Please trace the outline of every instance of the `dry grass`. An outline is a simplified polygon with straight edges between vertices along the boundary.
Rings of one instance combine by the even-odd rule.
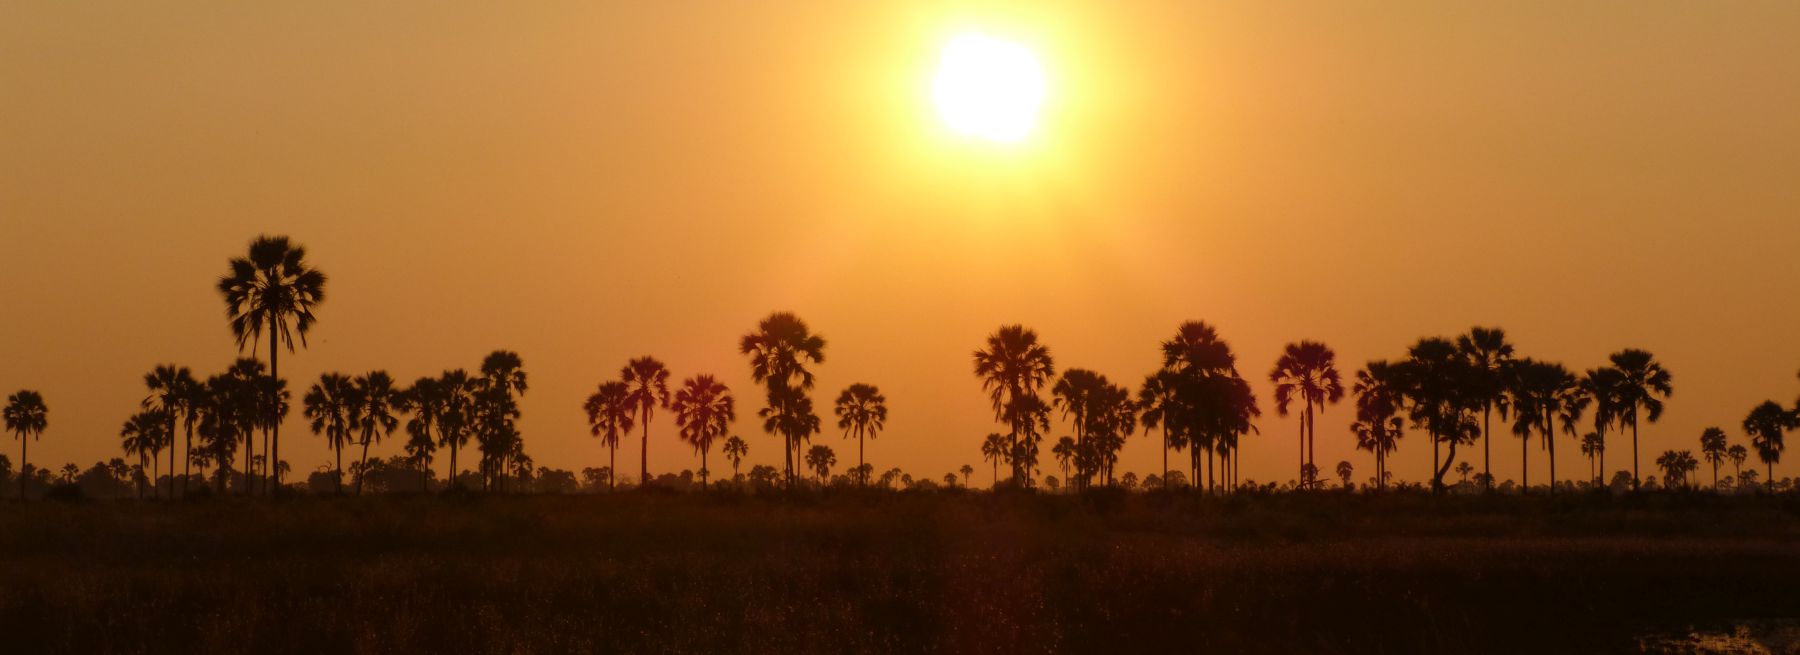
[[[7,504],[0,508],[0,622],[8,652],[468,652],[523,653],[680,651],[819,652],[975,652],[1156,650],[1246,652],[1532,652],[1629,650],[1638,634],[1744,618],[1800,617],[1800,516],[1786,500],[1683,497],[1521,499],[1281,496],[1221,500],[1155,496],[1045,497],[883,493],[784,498],[644,494],[568,497],[302,499],[262,502]]]

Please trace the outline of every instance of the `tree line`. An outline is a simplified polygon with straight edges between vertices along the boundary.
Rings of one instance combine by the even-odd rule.
[[[1294,418],[1298,457],[1294,489],[1317,489],[1324,483],[1316,459],[1316,420],[1349,395],[1355,412],[1348,433],[1374,460],[1373,489],[1385,490],[1392,476],[1386,464],[1409,431],[1423,434],[1433,448],[1430,489],[1442,494],[1452,468],[1466,481],[1475,470],[1458,452],[1481,445],[1480,488],[1491,491],[1494,419],[1520,442],[1521,486],[1529,489],[1532,440],[1548,453],[1548,490],[1557,490],[1557,435],[1568,437],[1588,461],[1591,484],[1602,485],[1609,435],[1632,435],[1630,487],[1640,487],[1639,424],[1657,422],[1673,390],[1671,373],[1647,351],[1626,348],[1611,355],[1605,365],[1578,373],[1557,363],[1520,356],[1500,328],[1477,327],[1460,336],[1420,338],[1399,358],[1370,361],[1345,378],[1330,346],[1309,339],[1285,345],[1268,374],[1276,415]],[[1229,345],[1209,323],[1190,320],[1159,344],[1160,365],[1133,388],[1084,367],[1061,370],[1034,330],[1018,324],[999,327],[973,354],[973,370],[1003,432],[990,433],[978,446],[999,487],[1002,464],[1013,487],[1032,487],[1041,466],[1040,447],[1058,424],[1069,428],[1049,449],[1063,475],[1044,482],[1073,489],[1138,484],[1136,475],[1114,470],[1127,439],[1140,431],[1160,441],[1163,472],[1144,481],[1162,488],[1187,484],[1215,493],[1239,489],[1240,444],[1258,430],[1262,410]],[[121,448],[153,482],[180,469],[181,493],[189,494],[196,466],[204,485],[209,470],[220,494],[231,480],[244,495],[273,493],[291,472],[279,455],[281,425],[290,413],[291,392],[276,368],[280,352],[305,346],[328,280],[286,236],[256,238],[216,283],[239,351],[256,352],[267,338],[268,362],[247,356],[203,380],[174,363],[156,366],[143,379],[148,394],[120,430]],[[528,380],[519,354],[499,349],[485,357],[476,373],[456,368],[400,386],[386,371],[323,374],[301,397],[303,417],[335,456],[328,478],[334,494],[344,492],[344,450],[356,450],[349,472],[357,495],[373,467],[416,471],[420,490],[429,490],[435,453],[449,450],[449,483],[460,485],[459,452],[474,443],[479,489],[506,491],[509,479],[522,486],[535,468],[517,425]],[[671,389],[671,371],[653,356],[631,358],[582,403],[591,432],[605,450],[606,464],[583,472],[590,485],[616,488],[616,449],[635,430],[639,439],[639,483],[651,481],[648,455],[651,424],[659,408],[672,414],[676,437],[700,456],[700,487],[710,485],[709,455],[720,444],[738,482],[751,444],[733,433],[738,406],[733,392],[713,374],[695,374]],[[810,442],[824,427],[812,400],[816,367],[825,361],[826,340],[793,313],[775,312],[738,340],[764,402],[755,412],[763,430],[783,444],[781,483],[793,488],[810,474],[825,485],[838,458],[830,446]],[[1732,462],[1738,484],[1751,448],[1766,466],[1771,490],[1786,432],[1800,428],[1800,408],[1769,401],[1756,406],[1741,424],[1751,446],[1732,445],[1723,428],[1709,428],[1700,436],[1700,451],[1716,477],[1721,463]],[[841,391],[832,407],[838,429],[857,444],[857,464],[843,476],[848,484],[869,485],[875,476],[864,447],[887,426],[887,399],[875,385],[855,382]],[[8,397],[4,427],[21,443],[20,495],[29,476],[28,444],[46,431],[49,412],[41,393],[25,389]],[[1668,450],[1653,460],[1668,481],[1686,484],[1700,463],[1691,450]],[[399,431],[404,418],[406,456],[369,463],[369,449]],[[1187,454],[1188,473],[1170,469],[1170,452]],[[1352,486],[1352,464],[1335,467],[1344,487]],[[895,469],[883,475],[882,487],[905,475]],[[965,464],[959,471],[965,487],[974,468]],[[137,473],[139,496],[147,476]],[[753,467],[751,479],[768,477]]]

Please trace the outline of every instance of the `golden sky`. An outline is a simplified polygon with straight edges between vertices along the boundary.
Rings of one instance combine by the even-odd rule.
[[[968,357],[994,327],[1019,321],[1038,329],[1063,367],[1082,366],[1134,385],[1157,364],[1156,343],[1187,318],[1219,325],[1269,409],[1266,375],[1282,343],[1310,337],[1335,346],[1346,374],[1370,358],[1398,357],[1415,338],[1501,324],[1525,354],[1588,369],[1623,346],[1650,349],[1675,373],[1676,394],[1662,423],[1644,430],[1644,466],[1666,447],[1695,448],[1703,426],[1737,427],[1754,403],[1800,394],[1800,2],[1401,1],[892,3],[785,0],[674,2],[157,3],[24,1],[0,4],[0,390],[41,389],[52,423],[31,459],[50,466],[118,456],[118,427],[144,395],[140,376],[160,361],[217,373],[237,354],[213,282],[256,233],[290,234],[333,279],[310,349],[282,359],[283,376],[302,389],[324,371],[388,370],[400,381],[468,366],[496,347],[521,352],[532,380],[522,429],[537,463],[578,470],[603,452],[587,434],[579,402],[634,355],[660,356],[678,377],[714,372],[738,392],[745,417],[761,402],[734,341],[771,310],[795,310],[829,339],[818,402],[854,381],[880,385],[893,411],[888,431],[868,447],[872,463],[934,478],[979,458],[980,437],[996,429]],[[1050,80],[1042,121],[1032,138],[1010,148],[954,138],[932,113],[929,82],[939,47],[971,28],[1033,47]],[[1292,478],[1294,422],[1268,414],[1243,453],[1246,478]],[[1349,458],[1367,478],[1373,459],[1351,450],[1348,403],[1318,421],[1321,468]],[[651,427],[652,473],[699,467],[663,412]],[[294,413],[282,453],[303,473],[329,458]],[[1426,478],[1431,448],[1411,433],[1389,466],[1402,479]],[[779,441],[740,419],[754,463],[779,463]],[[1120,471],[1158,468],[1156,440],[1129,441]],[[1495,475],[1517,477],[1517,440],[1497,438]],[[1586,474],[1574,441],[1563,440],[1558,475]],[[827,432],[844,468],[855,448]],[[1613,441],[1608,463],[1620,465],[1629,442]],[[1541,480],[1545,455],[1533,445],[1533,480]]]

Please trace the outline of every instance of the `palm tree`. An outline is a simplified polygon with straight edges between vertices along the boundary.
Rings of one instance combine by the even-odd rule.
[[[684,381],[682,387],[675,395],[671,407],[676,419],[680,437],[701,453],[703,490],[709,485],[707,462],[707,455],[714,440],[724,435],[736,418],[734,399],[725,385],[709,375],[698,375]]]
[[[285,344],[290,353],[294,351],[294,337],[298,336],[301,345],[306,346],[306,336],[315,321],[314,310],[325,298],[326,275],[305,262],[305,248],[290,243],[286,236],[271,237],[263,235],[251,242],[247,258],[234,258],[229,262],[230,272],[219,280],[217,287],[224,297],[231,328],[241,351],[248,344],[253,350],[266,328],[269,336],[270,376],[278,379],[278,345]],[[279,458],[279,423],[271,426],[271,461]]]
[[[128,456],[136,456],[139,461],[138,470],[143,471],[146,455],[155,456],[154,448],[158,443],[160,434],[167,429],[165,416],[161,410],[143,410],[126,420],[120,432],[122,450]],[[138,496],[141,500],[144,495],[144,475],[138,475]]]
[[[733,477],[734,481],[741,477],[739,470],[741,462],[748,455],[749,449],[747,442],[737,435],[733,435],[726,440],[722,451],[732,463],[734,473]]]
[[[765,420],[765,430],[783,437],[785,474],[791,487],[795,478],[795,466],[800,439],[812,433],[774,432],[781,427],[802,427],[809,422],[799,415],[800,400],[814,385],[814,376],[806,365],[823,363],[826,341],[822,336],[812,333],[806,323],[793,313],[776,311],[760,321],[755,331],[742,337],[739,346],[740,354],[749,355],[753,380],[766,386],[768,406],[758,412]],[[810,399],[805,406],[810,411]]]
[[[1284,417],[1288,415],[1288,408],[1296,396],[1304,402],[1305,411],[1300,424],[1301,456],[1301,488],[1309,488],[1314,482],[1305,477],[1305,464],[1316,464],[1313,455],[1316,429],[1313,423],[1315,405],[1322,414],[1326,403],[1335,404],[1341,400],[1344,392],[1335,363],[1335,353],[1323,343],[1302,340],[1299,344],[1288,344],[1269,375],[1270,380],[1275,386],[1275,396],[1278,414]]]
[[[1467,381],[1472,376],[1468,362],[1448,339],[1426,337],[1410,347],[1407,360],[1395,365],[1397,378],[1402,381],[1410,405],[1409,414],[1415,427],[1426,429],[1433,442],[1433,464],[1432,489],[1440,494],[1445,489],[1443,479],[1457,458],[1456,451],[1459,445],[1472,444],[1480,429],[1479,423],[1469,415],[1479,405],[1471,400]],[[1447,453],[1440,457],[1440,445],[1448,445]]]
[[[428,467],[431,456],[437,445],[432,434],[434,426],[442,432],[442,421],[449,395],[440,378],[421,377],[405,392],[398,396],[400,409],[411,412],[413,416],[406,424],[409,440],[405,448],[420,465],[421,492],[428,491]]]
[[[184,449],[182,467],[183,482],[182,487],[183,496],[188,495],[191,476],[190,466],[196,459],[192,444],[196,425],[206,407],[213,403],[209,387],[190,377],[183,385],[179,393],[179,408],[183,416],[184,436]]]
[[[875,438],[884,427],[888,413],[884,397],[874,385],[856,383],[846,388],[837,399],[834,411],[839,420],[837,426],[845,431],[845,439],[854,435],[858,442],[858,472],[864,471],[864,440]],[[865,478],[858,481],[866,485]]]
[[[232,392],[227,397],[234,406],[232,414],[236,422],[231,434],[244,442],[245,465],[243,471],[243,494],[252,495],[254,488],[252,484],[255,434],[257,428],[267,426],[271,423],[270,410],[275,401],[265,400],[264,395],[273,392],[264,364],[253,358],[238,358],[227,371],[226,377],[230,379]]]
[[[1715,492],[1718,488],[1718,467],[1725,459],[1728,446],[1728,437],[1724,430],[1718,427],[1710,427],[1705,429],[1700,437],[1700,441],[1702,454],[1706,461],[1711,464]]]
[[[1514,346],[1507,342],[1504,330],[1500,328],[1485,328],[1476,326],[1467,334],[1457,337],[1457,348],[1473,369],[1471,393],[1482,409],[1482,435],[1484,450],[1483,472],[1488,491],[1492,491],[1491,452],[1491,414],[1497,404],[1505,414],[1507,370],[1513,358]]]
[[[1026,453],[1035,447],[1037,420],[1044,405],[1037,393],[1055,374],[1054,362],[1048,347],[1039,343],[1037,333],[1020,325],[1002,326],[987,338],[985,348],[973,352],[974,373],[981,380],[984,391],[988,392],[996,420],[1008,424],[1007,445],[1015,483],[1028,484],[1028,475],[1023,457],[1011,456]],[[1019,442],[1023,436],[1028,445],[1022,449]]]
[[[1608,427],[1622,420],[1621,398],[1623,382],[1622,372],[1610,366],[1588,370],[1579,383],[1583,392],[1591,401],[1595,411],[1593,419],[1594,434],[1600,445],[1596,450],[1599,472],[1598,480],[1604,483],[1606,468],[1604,463],[1605,439]]]
[[[1741,478],[1742,475],[1741,466],[1747,459],[1748,455],[1748,450],[1741,444],[1729,446],[1726,452],[1727,459],[1730,459],[1734,466],[1734,478]]]
[[[1595,465],[1596,459],[1602,456],[1604,451],[1604,441],[1598,432],[1589,432],[1582,437],[1580,448],[1582,454],[1590,461],[1590,478],[1596,486],[1600,484],[1600,471],[1596,470]]]
[[[1355,398],[1356,420],[1352,425],[1352,431],[1357,439],[1356,448],[1374,453],[1376,460],[1377,490],[1385,490],[1387,455],[1397,450],[1397,442],[1404,434],[1404,424],[1399,414],[1405,402],[1403,383],[1398,379],[1398,370],[1386,361],[1372,361],[1356,373],[1352,389]]]
[[[31,390],[21,390],[8,397],[7,405],[0,413],[4,420],[5,428],[21,441],[20,486],[20,498],[24,499],[30,471],[27,455],[29,441],[40,438],[47,427],[47,407],[41,394]]]
[[[1795,416],[1775,401],[1766,401],[1753,409],[1743,423],[1743,429],[1752,436],[1752,447],[1756,450],[1759,457],[1768,467],[1768,485],[1772,492],[1775,480],[1772,470],[1773,464],[1778,463],[1785,446],[1784,442],[1785,432],[1794,429],[1796,425]]]
[[[1336,467],[1336,472],[1341,480],[1343,487],[1347,490],[1353,489],[1351,478],[1352,478],[1354,469],[1352,464],[1346,460],[1338,463]]]
[[[358,467],[359,471],[367,472],[367,456],[370,445],[391,434],[398,426],[398,418],[394,415],[400,411],[400,399],[389,375],[384,371],[374,371],[352,380],[354,404],[350,407],[349,422],[361,431],[362,452]],[[361,495],[366,474],[358,474],[354,493]]]
[[[483,359],[480,378],[474,384],[471,409],[475,434],[483,460],[482,465],[484,485],[497,486],[503,491],[508,471],[518,467],[508,467],[508,463],[522,454],[522,438],[515,423],[522,415],[517,399],[528,391],[528,380],[521,357],[513,351],[495,350]]]
[[[336,456],[335,479],[335,492],[341,495],[343,470],[342,461],[342,450],[348,443],[353,409],[356,394],[354,386],[348,377],[335,373],[325,373],[308,391],[303,398],[303,415],[310,420],[311,431],[326,438],[328,447]]]
[[[973,466],[966,464],[960,467],[959,472],[961,473],[963,480],[963,485],[965,488],[969,486],[969,479],[974,471]]]
[[[1465,461],[1457,464],[1454,469],[1459,475],[1461,482],[1466,483],[1469,475],[1474,471],[1473,467]]]
[[[444,402],[442,413],[439,418],[439,445],[450,449],[450,464],[447,488],[454,489],[457,485],[458,470],[457,457],[460,448],[468,444],[475,421],[475,393],[478,386],[463,369],[446,370],[438,379]]]
[[[819,483],[823,486],[829,473],[830,468],[836,464],[835,454],[829,446],[815,445],[807,453],[805,459],[806,464],[817,473]]]
[[[1059,439],[1052,449],[1052,453],[1062,469],[1064,479],[1069,480],[1068,468],[1071,462],[1076,459],[1079,451],[1079,446],[1073,438],[1065,436]],[[1071,483],[1071,490],[1076,489]]]
[[[256,408],[254,415],[256,424],[264,431],[264,453],[272,454],[273,429],[286,419],[291,408],[290,403],[291,395],[287,388],[287,381],[270,376],[259,376],[254,382]],[[268,467],[274,463],[272,457],[262,457],[264,493],[269,493],[270,487],[279,488],[279,475],[272,475]]]
[[[1103,375],[1087,369],[1073,368],[1064,371],[1052,388],[1053,405],[1062,409],[1064,417],[1071,419],[1075,432],[1073,452],[1080,453],[1087,447],[1085,427],[1090,426],[1092,415],[1098,408],[1097,398],[1111,385]],[[1076,477],[1072,481],[1071,489],[1085,488],[1094,472],[1086,465],[1085,458],[1077,457]]]
[[[1652,423],[1658,421],[1663,410],[1663,400],[1672,395],[1672,376],[1650,353],[1640,350],[1628,349],[1611,355],[1612,367],[1619,371],[1617,402],[1623,421],[1630,424],[1633,435],[1633,488],[1640,484],[1638,473],[1638,423],[1641,410],[1645,419]]]
[[[634,407],[628,400],[629,392],[624,382],[610,381],[599,385],[598,389],[584,403],[592,435],[599,438],[609,452],[608,471],[616,471],[616,449],[621,438],[630,431],[633,425]],[[616,475],[608,475],[608,491],[616,490]]]
[[[150,393],[141,404],[145,409],[158,411],[167,421],[163,434],[170,436],[164,440],[170,447],[171,476],[174,474],[173,434],[175,434],[178,415],[187,411],[191,387],[197,384],[189,369],[171,364],[157,366],[145,376],[145,383]],[[169,495],[174,496],[173,484]]]
[[[667,383],[670,373],[660,361],[652,357],[646,356],[631,360],[621,370],[622,381],[628,386],[627,402],[636,412],[641,430],[641,465],[640,474],[641,484],[648,485],[650,481],[647,470],[648,427],[656,407],[669,408],[670,398]]]
[[[1158,427],[1162,427],[1162,475],[1159,479],[1166,491],[1168,472],[1168,455],[1171,444],[1171,422],[1181,414],[1175,391],[1174,373],[1167,370],[1149,374],[1140,388],[1138,396],[1142,423],[1147,431]]]
[[[1668,483],[1668,488],[1673,489],[1678,479],[1683,486],[1691,486],[1688,482],[1688,474],[1697,468],[1698,464],[1691,451],[1682,451],[1668,450],[1656,459],[1655,464],[1664,471],[1665,479]]]
[[[997,488],[997,475],[998,465],[1005,460],[1010,452],[1006,437],[997,433],[992,433],[986,437],[981,447],[981,453],[984,460],[993,462],[994,484]]]

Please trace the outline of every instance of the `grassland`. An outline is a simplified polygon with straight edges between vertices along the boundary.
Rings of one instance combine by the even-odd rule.
[[[1751,619],[1800,617],[1800,508],[1792,500],[1671,495],[1616,498],[1456,498],[1289,495],[1220,499],[1153,495],[1100,495],[1085,498],[948,493],[882,493],[784,497],[635,493],[610,496],[301,498],[278,501],[7,503],[0,506],[0,630],[6,652],[464,652],[491,653],[686,652],[1608,652],[1635,650],[1642,634]]]

